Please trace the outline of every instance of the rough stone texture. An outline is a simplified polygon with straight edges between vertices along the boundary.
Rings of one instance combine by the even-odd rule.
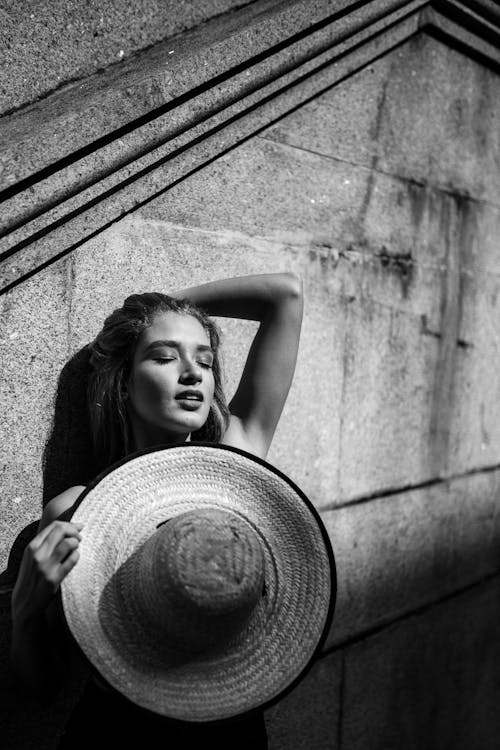
[[[441,750],[496,750],[500,733],[500,684],[497,671],[491,667],[500,663],[500,642],[498,638],[498,623],[500,619],[500,585],[497,577],[494,581],[394,626],[346,650],[342,711],[342,736],[337,750],[427,750],[432,747]]]
[[[344,384],[341,411],[341,440],[339,460],[339,497],[347,499],[383,488],[393,488],[419,482],[432,474],[432,445],[429,440],[429,422],[432,403],[432,382],[428,380],[436,359],[436,346],[434,341],[421,336],[421,323],[418,317],[411,318],[387,305],[375,303],[366,298],[359,306],[352,305],[346,327]]]
[[[312,669],[296,688],[266,713],[266,723],[269,741],[269,750],[330,750],[336,746],[335,742],[339,731],[339,718],[340,690],[342,671],[342,654],[335,654],[327,656],[316,662]]]
[[[391,495],[321,514],[332,540],[337,567],[338,587],[335,617],[326,647],[337,644],[446,596],[500,570],[500,515],[498,511],[498,499],[500,488],[500,471],[476,475],[422,489]]]
[[[498,460],[499,430],[500,426],[495,406],[500,403],[499,381],[495,374],[499,370],[500,342],[497,327],[500,284],[498,258],[498,240],[500,229],[500,210],[485,203],[471,204],[463,236],[472,237],[467,242],[471,252],[460,252],[461,274],[459,279],[456,312],[460,319],[460,336],[464,344],[457,358],[454,382],[455,395],[449,421],[449,467],[452,472],[460,471],[463,466],[495,464]]]
[[[398,50],[373,64],[360,76],[337,87],[292,115],[287,123],[275,125],[271,137],[373,169],[439,187],[454,193],[498,203],[500,192],[500,137],[497,123],[500,116],[499,80],[496,74],[471,61],[464,55],[430,38],[423,33],[414,37]]]
[[[8,227],[9,233],[0,243],[7,251],[16,253],[16,267],[4,263],[0,268],[0,283],[13,284],[36,266],[74,248],[159,192],[166,192],[179,180],[275,119],[294,106],[361,67],[375,55],[404,39],[416,29],[418,18],[414,13],[408,21],[398,26],[388,36],[380,35],[373,44],[359,45],[360,38],[373,31],[372,25],[336,48],[341,58],[336,66],[320,66],[320,70],[297,86],[292,85],[298,77],[320,63],[331,62],[329,50],[308,60],[319,44],[315,36],[292,62],[286,48],[281,57],[267,59],[255,70],[243,69],[224,86],[212,86],[181,106],[175,97],[186,93],[185,88],[199,82],[201,68],[205,79],[234,63],[245,62],[258,38],[260,45],[272,44],[278,39],[269,18],[259,17],[259,23],[247,36],[240,30],[236,38],[223,36],[215,51],[206,40],[193,55],[188,39],[184,39],[184,55],[178,53],[172,87],[164,61],[165,54],[155,64],[168,79],[167,89],[161,84],[162,104],[176,102],[175,109],[159,117],[156,102],[148,98],[150,79],[145,83],[136,76],[134,88],[112,78],[95,91],[90,86],[90,91],[66,91],[66,115],[58,111],[63,93],[49,98],[44,104],[0,121],[0,131],[6,145],[1,154],[8,196],[16,180],[44,165],[52,166],[55,172],[44,180],[37,172],[37,183],[31,187],[16,185],[21,191],[5,201],[1,225]],[[57,160],[96,137],[108,134],[111,128],[115,134],[111,143],[94,143],[88,157],[63,165]],[[283,34],[290,33],[290,13],[272,19]],[[136,118],[151,111],[152,120],[139,128]],[[338,24],[330,23],[325,33],[336,36]],[[131,120],[132,132],[114,129]],[[233,124],[218,132],[221,123],[227,116]],[[355,18],[348,33],[356,32],[360,18]],[[384,16],[375,25],[382,28],[388,19]],[[386,6],[397,5],[396,0],[383,0]],[[141,95],[141,99],[127,93],[136,89]],[[284,86],[284,94],[276,96],[279,86]],[[412,7],[420,4],[425,0],[412,0]],[[28,131],[20,136],[18,130],[24,126]],[[321,10],[324,0],[314,0]],[[346,56],[346,44],[354,49]],[[268,94],[276,95],[269,105]],[[74,158],[83,156],[77,149]]]
[[[295,0],[292,13],[290,1],[261,0],[249,4],[235,13],[228,13],[173,39],[169,39],[118,65],[62,88],[43,100],[0,119],[2,182],[10,186],[45,167],[52,168],[64,155],[72,158],[48,182],[43,179],[11,205],[7,202],[2,220],[11,220],[11,215],[32,214],[42,203],[45,208],[56,199],[116,170],[115,179],[121,179],[118,167],[163,143],[174,134],[212,119],[219,111],[239,102],[253,104],[283,86],[288,89],[294,78],[314,70],[315,74],[300,85],[302,101],[332,83],[332,70],[324,67],[336,52],[341,58],[333,73],[340,78],[355,69],[416,31],[418,27],[418,10],[426,0],[413,0],[403,10],[398,0],[387,0],[358,7],[349,0]],[[409,9],[415,11],[408,20],[375,39],[374,43],[360,47],[359,41],[389,25]],[[345,58],[346,45],[358,49]],[[276,114],[281,105],[276,98],[271,109]],[[287,90],[286,99],[294,98],[293,91]],[[352,12],[345,14],[345,7],[353,6]]]
[[[15,3],[11,0],[2,0],[0,7],[0,46],[4,53],[2,83],[0,89],[0,112],[10,110],[32,101],[71,80],[82,78],[127,58],[137,51],[198,25],[215,16],[248,4],[245,0],[213,0],[197,3],[191,0],[180,2],[162,2],[158,0],[143,0],[129,4],[114,0],[86,3],[76,1],[48,0],[34,4],[28,0]]]
[[[42,504],[42,454],[52,415],[58,372],[68,357],[68,306],[70,302],[66,294],[68,275],[68,264],[60,263],[26,284],[14,293],[0,297],[2,323],[0,345],[1,368],[0,373],[0,393],[2,436],[1,440],[2,462],[0,504],[0,538],[2,543],[0,553],[0,571],[5,568],[8,555],[15,538],[28,524],[40,517]]]
[[[436,200],[420,186],[413,186],[396,176],[372,173],[364,167],[314,152],[310,149],[274,142],[268,138],[274,130],[268,128],[261,135],[210,165],[199,175],[193,175],[186,183],[172,189],[165,198],[153,202],[140,209],[140,215],[209,229],[220,221],[224,227],[310,245],[328,255],[343,253],[348,257],[370,260],[378,257],[381,265],[384,256],[402,256],[401,269],[389,263],[381,283],[392,277],[400,280],[391,297],[405,301],[411,310],[432,302],[434,295],[423,287],[415,289],[410,275],[404,279],[404,259],[419,261],[418,266],[434,271],[445,253],[441,241],[435,248],[433,241],[439,237],[438,217],[423,216],[425,205]],[[217,191],[206,193],[206,182],[219,185],[225,196],[222,202]],[[361,77],[367,82],[364,70],[354,76],[353,81]],[[293,114],[282,120],[282,129],[293,118]],[[421,204],[419,217],[414,204]],[[329,128],[329,121],[323,121],[323,128]],[[366,291],[377,292],[368,285]]]

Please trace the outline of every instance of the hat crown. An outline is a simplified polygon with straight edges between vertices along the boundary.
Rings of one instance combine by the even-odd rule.
[[[136,591],[142,611],[156,629],[160,629],[168,640],[179,648],[200,650],[226,642],[241,629],[262,596],[264,581],[264,556],[259,538],[248,522],[234,513],[213,508],[204,508],[183,513],[163,523],[141,549],[139,560],[139,579]]]

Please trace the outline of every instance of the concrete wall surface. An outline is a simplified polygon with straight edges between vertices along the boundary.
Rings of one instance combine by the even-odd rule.
[[[212,2],[199,8],[184,2],[173,21],[169,2],[162,6],[166,31],[153,23],[154,2],[131,6],[117,23],[118,3],[58,9],[56,2],[39,6],[47,15],[59,13],[61,61],[74,41],[76,18],[106,16],[107,37],[81,48],[68,75],[88,75],[112,62],[112,43],[127,25],[127,50],[134,50],[228,11],[210,23],[236,59],[243,39],[252,37],[264,11],[269,45],[279,39],[286,11],[288,40],[296,16],[297,39],[266,66],[235,71],[224,123],[201,90],[171,110],[180,122],[200,109],[200,128],[190,141],[176,141],[198,125],[185,125],[147,154],[149,168],[121,173],[122,140],[110,132],[106,144],[89,140],[88,154],[73,162],[65,140],[65,164],[56,165],[56,137],[51,158],[0,186],[12,217],[3,234],[17,239],[0,254],[0,327],[1,489],[0,659],[6,667],[10,633],[9,595],[25,541],[32,535],[44,501],[71,484],[85,482],[89,471],[78,352],[99,331],[104,317],[134,291],[174,290],[225,276],[290,270],[302,275],[305,293],[305,314],[295,379],[268,458],[302,488],[319,511],[333,543],[338,578],[335,618],[323,650],[302,683],[266,713],[271,750],[498,749],[500,685],[500,380],[500,92],[497,11],[487,0],[473,4],[433,3],[369,3],[361,10],[351,2],[314,2],[315,24],[308,33],[307,4],[255,3],[236,11],[238,3]],[[0,681],[0,745],[7,750],[51,750],[81,686],[77,677],[51,714],[19,697],[5,668]],[[256,324],[221,318],[227,396],[236,388]],[[36,152],[36,110],[49,133],[51,117],[75,130],[58,92],[0,124],[6,134],[21,122],[27,147]],[[97,101],[113,106],[113,130],[129,121],[129,111],[103,96],[117,76],[100,89],[89,82],[81,112],[83,130]],[[92,159],[113,162],[118,161],[91,189],[78,181]],[[21,33],[15,27],[10,64],[20,70]],[[27,82],[18,102],[40,97],[42,89]],[[55,423],[49,469],[42,471],[44,447]],[[127,146],[141,159],[141,123]],[[36,216],[15,214],[17,200],[27,212],[40,194]],[[248,109],[232,110],[239,93],[248,99]],[[151,119],[156,139],[167,126]],[[63,184],[67,194],[46,204]],[[122,63],[133,75],[135,57]],[[39,28],[33,44],[46,38]]]
[[[2,76],[0,87],[0,113],[10,112],[28,104],[58,88],[97,72],[128,58],[139,51],[225,13],[252,3],[244,0],[205,0],[201,3],[189,1],[141,0],[132,4],[118,0],[93,0],[89,2],[44,0],[38,2],[3,0],[0,4],[0,47],[3,53]],[[255,3],[262,7],[265,3]]]

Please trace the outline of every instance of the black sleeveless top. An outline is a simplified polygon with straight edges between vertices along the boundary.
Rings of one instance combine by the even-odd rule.
[[[64,644],[64,651],[70,661],[76,660],[85,666],[85,670],[88,675],[82,694],[71,714],[61,737],[57,750],[91,750],[103,747],[112,748],[117,746],[121,750],[136,750],[143,748],[156,747],[160,737],[162,750],[190,750],[206,746],[215,747],[219,750],[267,750],[268,746],[264,712],[259,710],[229,720],[218,722],[185,722],[166,718],[134,704],[106,682],[84,655],[69,628],[64,615],[60,591],[56,599],[56,619],[60,638]]]
[[[261,711],[225,722],[199,723],[180,722],[168,719],[136,706],[111,688],[106,689],[100,686],[94,678],[90,678],[79,701],[72,714],[58,745],[58,750],[90,750],[102,747],[117,747],[121,750],[135,750],[139,748],[160,747],[165,750],[188,750],[205,747],[214,747],[218,750],[267,750],[268,746],[264,715]]]

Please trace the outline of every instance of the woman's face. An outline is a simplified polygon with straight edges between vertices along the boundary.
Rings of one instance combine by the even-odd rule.
[[[197,319],[189,315],[168,312],[156,315],[151,326],[144,331],[139,338],[134,355],[131,372],[128,383],[128,408],[137,449],[168,441],[183,441],[191,432],[200,429],[207,419],[214,395],[213,354],[208,333]]]

